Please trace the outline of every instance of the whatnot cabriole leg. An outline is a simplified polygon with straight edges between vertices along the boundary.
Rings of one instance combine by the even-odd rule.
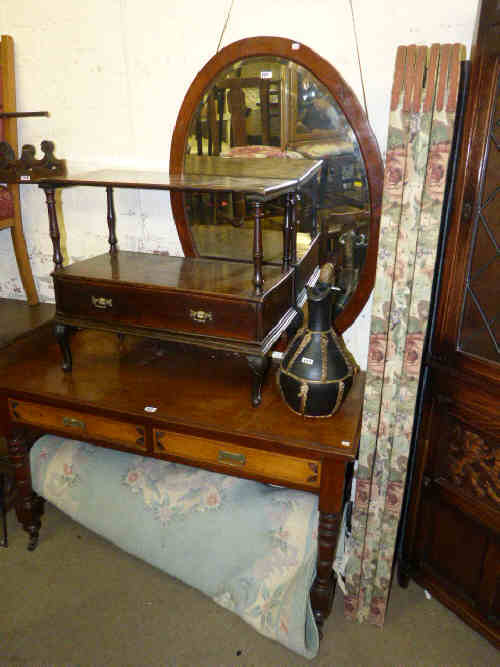
[[[33,439],[24,431],[17,431],[8,441],[9,460],[14,467],[17,492],[15,507],[17,518],[29,535],[28,550],[32,551],[37,547],[41,523],[41,517],[43,513],[44,500],[32,491],[29,454],[29,446]]]
[[[62,369],[66,372],[71,372],[72,368],[72,356],[70,346],[69,337],[71,329],[69,326],[61,323],[54,323],[54,335],[60,347],[63,358]]]
[[[247,360],[253,375],[251,404],[255,407],[261,404],[262,396],[262,387],[268,370],[270,365],[270,361],[268,357],[252,356],[247,356]]]

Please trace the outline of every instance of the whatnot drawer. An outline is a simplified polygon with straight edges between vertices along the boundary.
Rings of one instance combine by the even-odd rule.
[[[215,296],[203,295],[186,292],[128,286],[115,286],[100,284],[88,284],[74,280],[64,280],[54,275],[57,312],[59,316],[81,318],[110,326],[122,325],[141,328],[213,336],[222,336],[244,341],[258,341],[261,336],[257,306],[254,301],[221,299]]]
[[[40,427],[47,430],[53,430],[64,433],[74,438],[101,440],[142,452],[146,451],[145,430],[143,426],[128,422],[124,422],[69,409],[13,399],[9,399],[9,411],[12,420]]]
[[[225,442],[194,436],[153,429],[153,442],[154,452],[158,454],[169,454],[197,463],[214,464],[233,473],[236,468],[250,475],[254,475],[265,478],[272,478],[273,482],[289,482],[316,489],[320,487],[321,467],[321,461],[307,459],[231,444]]]

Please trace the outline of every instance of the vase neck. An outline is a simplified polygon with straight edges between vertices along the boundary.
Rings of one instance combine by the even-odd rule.
[[[308,329],[311,331],[326,331],[331,329],[332,325],[332,293],[329,285],[324,287],[316,287],[308,289]]]

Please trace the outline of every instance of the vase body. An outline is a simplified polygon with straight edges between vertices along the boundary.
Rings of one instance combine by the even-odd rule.
[[[308,309],[307,322],[294,336],[281,361],[277,376],[278,385],[283,398],[292,411],[307,417],[329,417],[337,412],[352,386],[354,376],[358,371],[358,367],[352,356],[347,350],[342,338],[332,328],[332,290],[330,284],[321,282],[316,286],[308,289]]]

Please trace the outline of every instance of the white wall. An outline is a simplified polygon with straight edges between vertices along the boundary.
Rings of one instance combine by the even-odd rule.
[[[51,117],[19,120],[19,143],[39,144],[45,138],[55,141],[57,157],[66,158],[71,173],[99,167],[168,168],[170,142],[178,111],[188,86],[207,60],[215,53],[232,0],[51,0],[50,4],[39,0],[13,0],[0,4],[0,33],[12,35],[15,43],[18,110],[49,110]],[[396,48],[399,44],[462,42],[469,48],[477,9],[477,0],[420,0],[417,4],[408,0],[353,0],[369,117],[381,149],[385,150],[389,100]],[[238,39],[262,34],[288,37],[304,43],[333,64],[362,100],[362,94],[349,0],[234,0],[230,19],[221,43],[222,47]],[[149,191],[116,190],[115,198],[118,220],[117,230],[121,249],[134,250],[164,249],[173,254],[182,254],[166,193]],[[65,261],[72,261],[107,251],[104,190],[77,188],[63,192],[64,212],[60,220]],[[37,287],[42,301],[54,301],[51,282],[52,256],[43,191],[28,184],[22,188],[23,221]],[[0,231],[0,297],[24,298],[8,230]],[[369,306],[347,333],[346,341],[363,368],[366,364],[369,318]]]

